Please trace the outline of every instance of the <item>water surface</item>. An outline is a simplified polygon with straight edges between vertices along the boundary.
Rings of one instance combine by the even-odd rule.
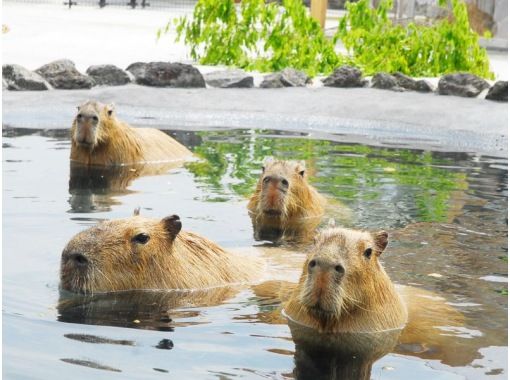
[[[444,153],[407,149],[397,149],[311,139],[307,135],[265,130],[238,130],[171,133],[201,158],[160,176],[132,178],[122,170],[81,174],[74,171],[70,179],[68,131],[4,130],[3,149],[3,373],[5,378],[28,379],[68,378],[109,378],[136,379],[159,378],[252,378],[295,379],[303,363],[303,351],[295,346],[288,324],[272,324],[271,314],[278,310],[278,301],[258,297],[251,288],[222,289],[210,295],[130,292],[84,298],[58,292],[58,274],[61,249],[74,234],[103,219],[128,217],[138,205],[143,215],[158,218],[178,213],[185,229],[195,231],[233,250],[261,244],[254,241],[246,205],[266,156],[305,160],[312,183],[328,198],[330,204],[324,221],[331,217],[347,227],[389,230],[392,241],[381,259],[394,282],[433,291],[466,317],[463,326],[443,328],[449,350],[428,350],[422,346],[400,347],[372,363],[372,378],[381,379],[498,379],[507,377],[507,160],[464,153]],[[304,255],[297,249],[292,252],[272,251],[281,278],[296,281]]]

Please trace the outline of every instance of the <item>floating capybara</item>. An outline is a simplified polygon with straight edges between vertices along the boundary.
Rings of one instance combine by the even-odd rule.
[[[182,224],[179,217],[175,215],[158,220],[142,217],[136,214],[130,218],[105,221],[74,236],[63,251],[61,259],[60,277],[62,289],[78,293],[92,293],[139,289],[201,289],[231,284],[246,283],[254,280],[260,276],[262,265],[261,260],[229,253],[211,241],[195,233],[181,231]]]
[[[78,111],[73,123],[71,131],[72,142],[70,160],[87,165],[114,165],[183,160],[193,155],[187,148],[159,130],[151,128],[133,128],[117,119],[112,105],[107,105],[94,101],[88,101],[78,107]]]
[[[251,197],[247,206],[251,217],[254,231],[255,240],[267,240],[271,241],[288,240],[304,241],[312,237],[323,216],[325,201],[323,197],[308,183],[305,166],[303,162],[268,159],[264,163],[261,174],[254,193]]]
[[[388,243],[388,234],[384,231],[374,233],[338,228],[329,228],[319,234],[311,251],[306,260],[299,283],[284,307],[285,314],[292,320],[321,332],[336,333],[340,332],[359,333],[403,328],[407,321],[407,310],[403,300],[378,260]]]
[[[393,349],[397,353],[441,361],[450,365],[466,365],[476,357],[480,344],[476,339],[466,339],[461,335],[465,325],[465,317],[446,303],[444,299],[431,292],[410,286],[394,285],[378,260],[388,243],[388,234],[383,231],[373,233],[340,228],[328,228],[319,234],[305,262],[299,282],[293,289],[287,284],[280,286],[281,292],[277,295],[284,301],[283,314],[291,324],[302,326],[317,332],[316,336],[309,341],[324,340],[326,336],[336,333],[368,334],[395,330],[400,331],[397,346]]]

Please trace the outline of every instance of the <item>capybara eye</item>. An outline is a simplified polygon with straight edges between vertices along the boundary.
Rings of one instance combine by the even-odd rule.
[[[368,259],[370,258],[372,254],[372,250],[371,248],[367,248],[364,252],[364,256]]]
[[[78,114],[77,117],[79,119],[83,118],[82,117],[82,114]]]
[[[335,267],[335,271],[341,274],[343,274],[345,271],[344,267],[340,265],[336,265]]]
[[[270,178],[269,177],[266,177],[263,179],[263,183],[266,184],[270,182]]]
[[[150,240],[150,236],[148,234],[144,233],[140,233],[135,236],[134,237],[132,240],[137,243],[141,244],[145,244]]]
[[[93,121],[97,122],[98,121],[98,117],[96,116],[94,116],[92,117]]]
[[[317,263],[316,264],[316,260],[311,260],[309,263],[309,268],[313,268],[315,267]]]
[[[288,187],[289,186],[289,182],[285,179],[284,180],[283,178],[282,183],[285,187]]]

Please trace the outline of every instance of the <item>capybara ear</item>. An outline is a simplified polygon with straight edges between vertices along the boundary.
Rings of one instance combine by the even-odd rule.
[[[296,165],[295,169],[298,174],[302,177],[304,177],[306,169],[305,161],[301,160],[296,163]]]
[[[377,255],[378,254],[379,255],[384,251],[387,246],[388,242],[388,233],[385,231],[379,231],[375,233],[374,232],[373,237],[375,242]]]
[[[113,103],[111,103],[105,106],[106,113],[107,111],[108,116],[111,116],[113,113],[115,108]]]
[[[164,225],[166,230],[169,232],[173,239],[174,238],[175,238],[181,230],[182,226],[182,224],[179,216],[177,215],[170,215],[172,216],[165,217],[162,221]]]
[[[135,208],[133,212],[133,216],[139,216],[140,214],[140,208],[139,206]]]
[[[264,158],[262,166],[262,173],[264,173],[267,166],[274,161],[274,158],[272,157],[267,157],[265,158]]]

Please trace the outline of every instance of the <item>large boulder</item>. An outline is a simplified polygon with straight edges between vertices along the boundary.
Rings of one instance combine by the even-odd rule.
[[[2,72],[3,82],[8,90],[18,90],[16,91],[29,90],[38,91],[51,89],[51,85],[41,76],[19,65],[13,64],[7,64],[2,66]]]
[[[205,81],[201,73],[194,67],[190,65],[180,63],[160,62],[152,62],[148,63],[136,63],[129,66],[126,70],[133,74],[137,83],[143,85],[158,87],[202,88],[205,87]]]
[[[438,93],[441,95],[451,95],[465,97],[477,97],[482,91],[491,86],[486,81],[476,75],[465,73],[456,73],[454,74],[447,74],[440,78],[438,85]]]
[[[252,88],[254,85],[254,80],[253,76],[248,75],[242,70],[234,69],[236,70],[229,70],[217,71],[205,74],[204,77],[207,84],[212,87],[227,88]]]
[[[92,78],[93,78],[96,84],[99,85],[113,86],[124,85],[131,82],[131,80],[129,76],[126,72],[114,65],[95,65],[89,67],[85,72]]]
[[[381,89],[392,89],[396,87],[397,87],[397,80],[391,75],[387,73],[381,72],[374,75],[371,81],[371,87]]]
[[[94,86],[95,84],[94,80],[90,77],[79,72],[72,61],[65,59],[57,60],[43,66],[36,70],[36,72],[47,80],[54,88],[61,89],[88,89]]]
[[[260,85],[261,88],[271,88],[294,87],[303,87],[311,81],[307,74],[301,71],[291,68],[285,68],[284,70],[274,73],[265,76],[262,81]]]
[[[485,99],[499,101],[508,102],[508,81],[497,81],[489,90],[487,95],[486,95]]]
[[[367,81],[363,79],[361,71],[355,67],[345,65],[339,68],[338,68],[329,76],[323,80],[324,86],[335,87],[363,87],[366,85]]]

